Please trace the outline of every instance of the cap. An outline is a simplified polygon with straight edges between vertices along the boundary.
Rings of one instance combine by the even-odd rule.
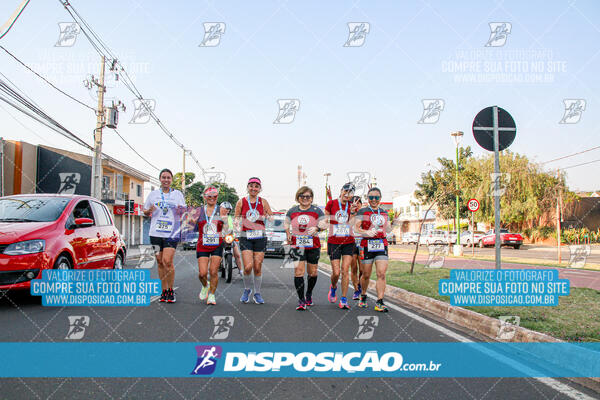
[[[260,179],[256,177],[253,177],[249,179],[248,184],[252,183],[256,183],[262,186],[261,181]]]
[[[220,207],[222,207],[226,209],[231,210],[233,208],[231,204],[232,203],[230,203],[226,201],[220,204]]]
[[[347,182],[349,183],[344,184],[342,188],[342,190],[352,192],[356,191],[355,190],[355,185],[351,182]]]
[[[220,191],[216,188],[211,186],[211,187],[206,188],[204,191],[204,195],[213,196],[217,196],[219,192]]]

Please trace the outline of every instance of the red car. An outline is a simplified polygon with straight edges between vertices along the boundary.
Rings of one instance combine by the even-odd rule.
[[[88,196],[48,194],[31,194],[0,197],[0,290],[11,289],[29,289],[31,279],[41,278],[41,269],[81,269],[108,268],[122,269],[125,260],[126,248],[106,206],[96,199]]]
[[[521,234],[515,233],[509,233],[507,229],[501,229],[500,232],[501,246],[511,246],[515,248],[515,249],[519,249],[523,242],[523,238]],[[479,247],[494,246],[495,244],[495,230],[489,230],[479,241]]]

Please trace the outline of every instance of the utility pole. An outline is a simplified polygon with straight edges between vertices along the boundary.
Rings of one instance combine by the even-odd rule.
[[[4,194],[4,145],[4,141],[3,137],[0,137],[0,197],[5,195]]]
[[[104,124],[104,104],[103,104],[105,88],[104,82],[105,66],[105,57],[101,56],[101,65],[99,81],[94,82],[98,88],[98,97],[97,124],[94,133],[94,146],[92,166],[91,196],[101,200],[102,182],[103,173],[101,156],[102,152],[102,131]]]
[[[558,264],[560,265],[562,260],[561,251],[561,209],[560,205],[562,198],[562,194],[560,178],[560,171],[561,170],[557,169],[558,185],[557,191],[560,193],[557,197],[556,214],[556,220],[557,242],[557,248]]]
[[[184,196],[185,197],[186,184],[185,183],[185,170],[186,154],[186,150],[187,149],[183,148],[183,164],[181,181],[182,193]]]

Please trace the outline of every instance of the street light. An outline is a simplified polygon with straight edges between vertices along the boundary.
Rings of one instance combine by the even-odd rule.
[[[456,131],[451,133],[456,145],[456,168],[455,172],[456,188],[456,223],[455,227],[457,232],[455,248],[454,253],[458,254],[462,253],[462,248],[460,245],[460,227],[459,204],[459,184],[458,180],[459,164],[459,145],[461,141],[464,134],[462,131]]]

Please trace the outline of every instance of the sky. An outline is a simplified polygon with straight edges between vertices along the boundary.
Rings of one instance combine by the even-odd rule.
[[[517,124],[517,136],[510,149],[540,163],[600,145],[598,99],[600,60],[600,2],[594,1],[343,1],[176,1],[70,1],[118,58],[145,98],[155,100],[155,113],[170,131],[194,154],[203,167],[225,172],[227,182],[243,195],[249,176],[259,176],[263,182],[263,195],[277,209],[290,207],[294,202],[298,165],[302,165],[308,185],[316,191],[315,203],[324,204],[324,173],[331,173],[329,180],[335,197],[350,172],[367,171],[382,189],[385,200],[413,191],[421,173],[436,164],[436,157],[454,157],[456,147],[449,133],[458,130],[465,132],[461,145],[472,147],[476,156],[488,153],[476,144],[471,128],[474,116],[486,106],[497,105],[510,112]],[[73,21],[58,0],[32,1],[0,44],[66,92],[93,107],[97,101],[96,93],[85,88],[83,82],[91,73],[98,77],[100,58],[83,34],[77,35],[73,46],[58,46],[61,23]],[[0,50],[0,72],[50,115],[91,144],[96,117],[92,111],[68,99],[41,81]],[[108,73],[106,103],[120,99],[128,108],[119,115],[119,133],[155,166],[181,171],[183,152],[153,122],[129,124],[135,113],[134,96]],[[1,136],[88,153],[82,148],[0,102]],[[104,129],[103,152],[153,176],[158,173],[126,147],[111,129]],[[600,163],[565,169],[568,184],[572,190],[600,190],[596,173]],[[554,170],[600,159],[600,149],[546,164],[544,168]],[[277,123],[280,100],[297,99],[298,109],[290,123]],[[216,45],[200,46],[205,36],[205,23],[223,23],[224,31]],[[21,0],[6,0],[0,3],[1,24],[8,19]],[[565,100],[580,100],[585,109],[561,122],[565,114]],[[350,40],[349,23],[364,23],[365,39]],[[424,104],[436,100],[442,108],[439,113],[423,120]],[[504,39],[491,36],[491,27],[504,22],[507,32]],[[200,170],[188,157],[186,168],[200,175]]]

